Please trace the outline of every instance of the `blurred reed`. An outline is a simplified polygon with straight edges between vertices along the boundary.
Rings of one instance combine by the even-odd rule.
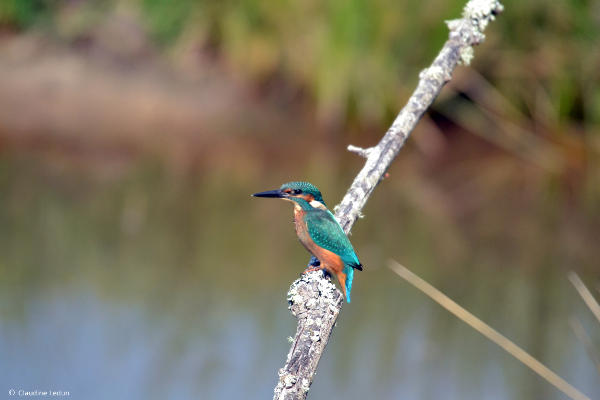
[[[389,267],[397,274],[427,295],[443,307],[491,341],[498,345],[526,366],[535,372],[544,379],[573,400],[589,400],[591,399],[579,391],[535,358],[504,336],[456,303],[447,296],[403,266],[395,261],[390,261]]]
[[[579,277],[575,272],[571,271],[568,276],[569,279],[587,306],[593,314],[598,320],[600,323],[600,306],[592,294]]]

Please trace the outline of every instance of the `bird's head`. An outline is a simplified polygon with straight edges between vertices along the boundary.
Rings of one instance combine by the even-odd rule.
[[[283,184],[279,189],[272,190],[253,194],[254,197],[264,197],[279,198],[293,202],[298,206],[304,209],[310,209],[315,208],[322,209],[326,209],[320,190],[309,182],[297,182],[291,182]]]

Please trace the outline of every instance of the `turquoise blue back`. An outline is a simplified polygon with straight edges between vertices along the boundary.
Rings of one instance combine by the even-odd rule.
[[[349,240],[339,224],[331,212],[327,210],[312,209],[306,212],[304,219],[307,225],[309,235],[315,244],[340,256],[344,264],[344,273],[347,275],[346,280],[346,287],[347,301],[350,302],[350,295],[355,267],[362,270],[362,267]]]

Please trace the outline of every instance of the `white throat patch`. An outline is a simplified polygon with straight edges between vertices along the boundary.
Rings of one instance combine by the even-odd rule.
[[[316,200],[312,200],[309,204],[314,208],[320,209],[323,210],[327,210],[326,206],[322,203]]]

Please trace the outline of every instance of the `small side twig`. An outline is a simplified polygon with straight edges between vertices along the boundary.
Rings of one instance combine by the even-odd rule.
[[[352,145],[348,145],[347,150],[356,154],[364,158],[368,158],[371,153],[373,150],[373,148],[370,148],[364,149],[360,147]]]
[[[504,8],[498,0],[470,0],[464,8],[462,18],[446,22],[450,30],[448,39],[430,67],[421,72],[417,87],[386,133],[377,145],[368,149],[362,149],[352,146],[348,149],[366,158],[365,165],[358,174],[341,202],[335,209],[335,217],[348,235],[369,197],[423,114],[433,102],[442,88],[450,79],[454,70],[460,63],[468,65],[473,56],[473,46],[482,42],[484,38],[483,30]],[[319,274],[310,273],[304,276],[292,284],[288,298],[292,313],[298,317],[298,327],[284,366],[279,372],[279,379],[274,391],[274,400],[301,400],[305,399],[315,373],[318,362],[343,304],[342,296],[332,283]],[[330,293],[335,292],[338,296],[322,300],[323,293]]]

